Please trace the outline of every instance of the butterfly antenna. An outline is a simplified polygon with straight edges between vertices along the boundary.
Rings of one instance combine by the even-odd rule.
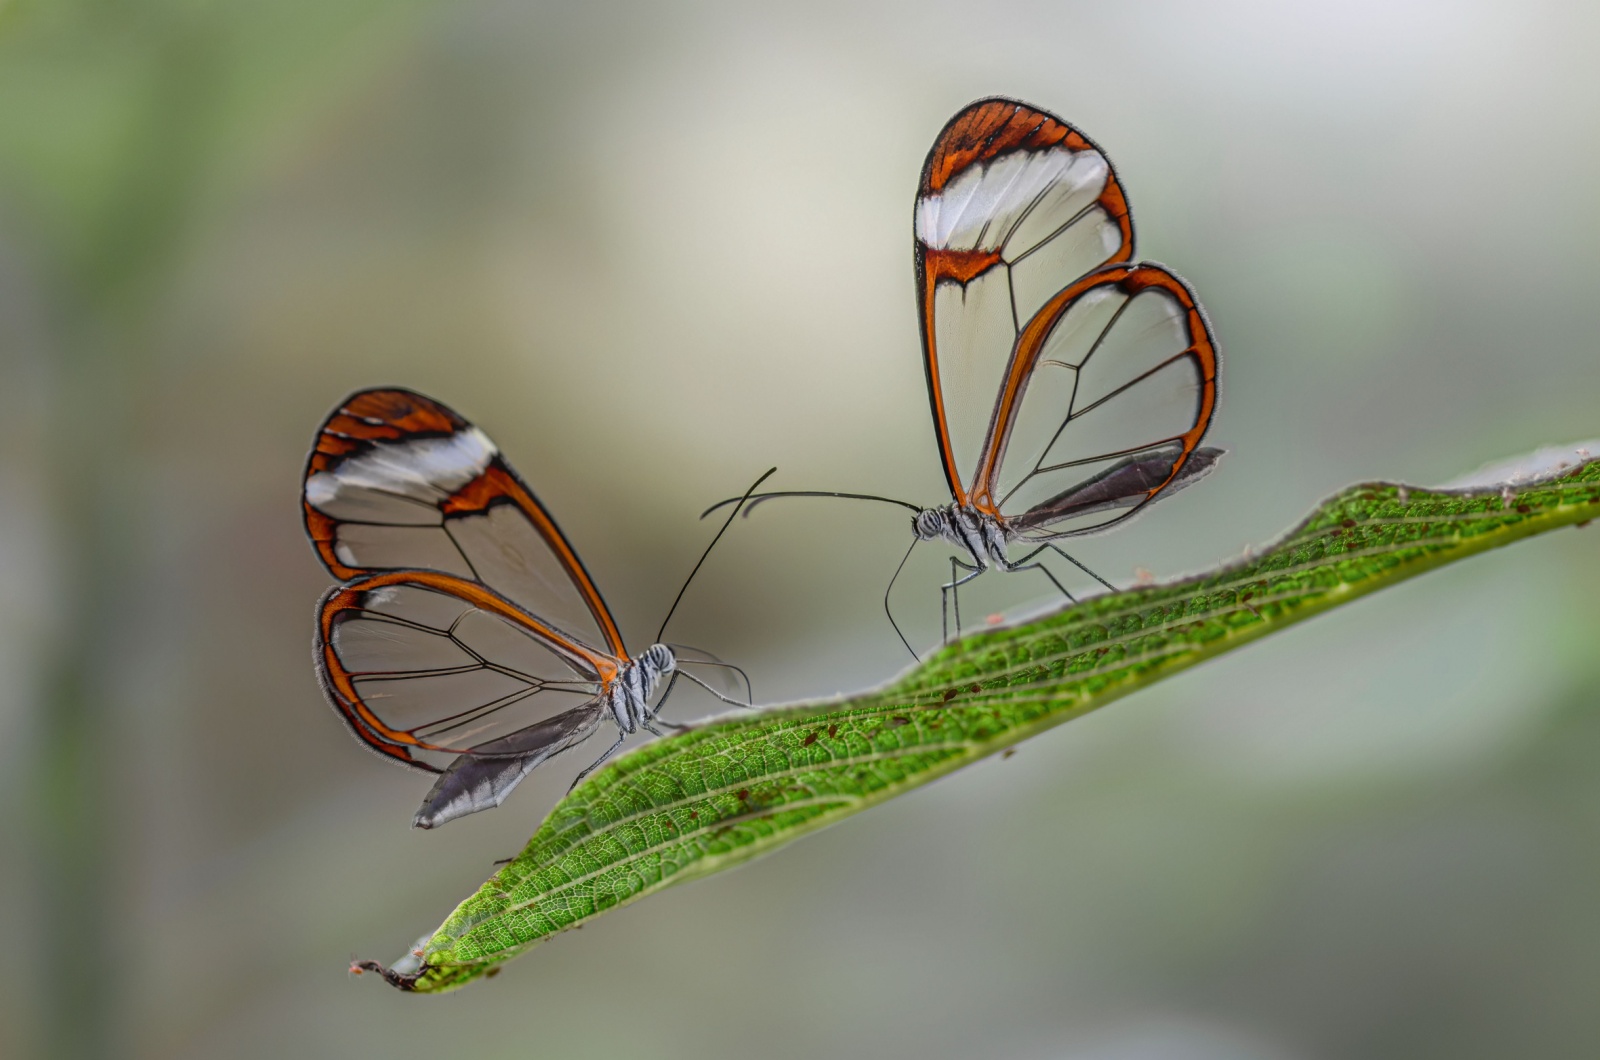
[[[659,629],[654,642],[659,644],[669,622],[692,580],[701,568],[715,546],[728,529],[743,503],[749,499],[764,481],[776,472],[777,468],[773,467],[757,479],[747,490],[705,550],[681,587]]]
[[[921,512],[922,508],[909,502],[875,495],[821,491],[784,491],[759,494],[747,493],[744,497],[726,499],[711,506],[699,517],[703,519],[722,507],[732,504],[737,504],[744,508],[746,516],[760,503],[770,499],[786,497],[826,497],[875,501],[897,505],[915,512]]]

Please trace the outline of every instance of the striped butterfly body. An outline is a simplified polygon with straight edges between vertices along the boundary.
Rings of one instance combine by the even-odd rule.
[[[914,263],[924,365],[939,454],[952,499],[932,509],[896,500],[913,511],[914,541],[944,541],[958,549],[945,597],[987,569],[1038,569],[1071,598],[1038,557],[1051,551],[1080,566],[1054,542],[1111,528],[1211,471],[1223,450],[1201,446],[1217,403],[1219,352],[1205,316],[1187,283],[1159,264],[1134,262],[1134,225],[1121,182],[1106,155],[1076,128],[1048,113],[1015,100],[992,98],[970,104],[947,123],[924,162],[914,208]],[[858,494],[787,491],[754,495],[758,501],[780,496],[818,495],[887,500]]]
[[[437,401],[399,388],[358,391],[336,408],[320,428],[304,478],[303,507],[306,530],[323,564],[341,581],[319,602],[313,655],[320,682],[331,703],[362,742],[385,757],[438,775],[413,823],[426,829],[499,804],[535,767],[586,739],[608,720],[618,728],[618,741],[642,729],[658,733],[651,699],[663,678],[681,673],[674,651],[659,643],[632,657],[599,591],[553,519],[483,432]]]

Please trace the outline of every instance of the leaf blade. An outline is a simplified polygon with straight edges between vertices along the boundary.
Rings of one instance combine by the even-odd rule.
[[[1329,500],[1260,555],[1176,582],[1107,594],[1011,627],[985,631],[940,650],[885,687],[852,696],[722,720],[643,746],[592,777],[558,804],[523,851],[459,906],[411,959],[384,972],[396,986],[428,993],[456,989],[556,933],[661,889],[740,864],[1228,650],[1438,566],[1600,515],[1600,460],[1549,479],[1477,492],[1425,490],[1383,483],[1355,485]]]

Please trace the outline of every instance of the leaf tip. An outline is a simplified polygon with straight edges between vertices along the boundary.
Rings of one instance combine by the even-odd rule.
[[[427,966],[420,963],[416,974],[407,974],[398,970],[404,959],[393,967],[388,967],[375,960],[360,960],[352,961],[349,967],[349,973],[354,976],[359,976],[367,972],[375,973],[391,985],[403,991],[415,991],[417,982]]]

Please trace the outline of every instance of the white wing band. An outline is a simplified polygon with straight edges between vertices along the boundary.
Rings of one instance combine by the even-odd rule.
[[[444,437],[423,438],[399,443],[377,443],[368,451],[345,460],[331,470],[314,474],[305,483],[305,498],[312,507],[329,514],[327,509],[340,499],[341,493],[370,490],[435,504],[482,474],[497,454],[495,444],[478,428],[472,427]]]

